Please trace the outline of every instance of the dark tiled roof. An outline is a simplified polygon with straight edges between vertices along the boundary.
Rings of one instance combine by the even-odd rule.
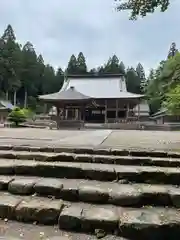
[[[87,100],[91,98],[91,97],[85,95],[80,92],[77,91],[74,87],[70,87],[69,89],[62,91],[60,91],[56,93],[45,95],[40,96],[39,98],[43,100],[60,100],[64,101],[73,100],[79,101],[77,100]]]

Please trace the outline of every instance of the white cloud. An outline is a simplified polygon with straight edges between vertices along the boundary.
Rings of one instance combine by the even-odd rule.
[[[169,9],[166,13],[156,13],[145,18],[134,22],[128,20],[128,13],[120,13],[115,11],[115,5],[114,0],[75,0],[71,1],[59,0],[12,0],[0,1],[0,31],[3,32],[7,24],[11,24],[15,31],[18,40],[23,43],[30,40],[34,45],[38,53],[42,53],[45,60],[55,66],[59,66],[64,67],[67,63],[69,58],[72,53],[77,54],[80,50],[86,55],[89,67],[97,66],[105,62],[111,54],[115,54],[123,60],[126,66],[135,66],[139,61],[143,64],[146,70],[156,65],[161,60],[166,57],[171,42],[175,41],[179,46],[180,36],[178,23],[180,22],[179,8],[180,4],[178,1],[174,1]]]

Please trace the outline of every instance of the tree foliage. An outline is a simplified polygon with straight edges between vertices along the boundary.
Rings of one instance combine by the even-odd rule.
[[[152,13],[158,8],[163,12],[167,10],[170,3],[170,0],[115,0],[120,2],[120,4],[118,4],[117,10],[119,11],[130,10],[130,19],[133,20],[137,19],[138,16],[145,17],[148,13]]]
[[[180,115],[180,83],[175,87],[170,89],[168,93],[166,95],[166,100],[163,104],[164,107],[172,114],[176,115]]]
[[[174,113],[178,111],[180,113],[178,109],[180,96],[179,98],[180,88],[180,54],[176,48],[173,48],[177,50],[175,52],[173,49],[174,53],[165,61],[161,62],[156,70],[151,70],[148,79],[148,84],[147,91],[146,91],[149,101],[151,112],[153,113],[159,110],[163,107],[163,108],[166,107],[169,111]],[[173,47],[176,44],[172,44]]]
[[[22,110],[18,107],[17,107],[13,109],[8,116],[8,120],[13,123],[16,125],[14,126],[18,126],[21,122],[22,123],[26,121],[26,116],[23,110]]]

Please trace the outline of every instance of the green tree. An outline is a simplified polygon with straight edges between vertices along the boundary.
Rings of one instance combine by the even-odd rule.
[[[152,69],[151,70],[149,75],[147,79],[147,84],[145,93],[147,97],[150,110],[150,114],[154,114],[155,113],[159,110],[160,110],[164,95],[163,94],[163,85],[161,80],[161,76],[162,66],[160,65],[156,70]]]
[[[170,0],[142,0],[144,1],[136,0],[124,0],[123,2],[120,0],[114,0],[116,1],[120,1],[120,4],[118,4],[117,9],[119,11],[130,10],[130,19],[133,20],[137,19],[138,16],[144,17],[145,16],[149,13],[153,13],[155,10],[161,8],[159,9],[163,12],[167,10],[170,3]]]
[[[119,70],[121,74],[125,74],[126,71],[124,63],[121,61],[119,65]]]
[[[57,91],[57,85],[55,88],[54,85],[56,82],[56,78],[55,71],[53,67],[51,65],[47,64],[45,67],[44,71],[43,84],[42,83],[43,94],[46,94],[56,92],[60,90],[58,89]]]
[[[14,104],[16,104],[16,93],[19,88],[20,88],[21,84],[20,78],[21,72],[21,50],[19,44],[15,42],[15,35],[13,30],[11,26],[9,25],[8,25],[1,39],[2,48],[1,49],[1,61],[0,59],[2,79],[1,85],[2,89],[6,94],[6,98],[8,101],[9,97],[9,93],[13,94],[14,96]]]
[[[55,80],[54,91],[56,91],[56,89],[62,90],[60,89],[62,88],[64,81],[64,73],[62,69],[60,68],[59,67],[56,73]]]
[[[168,58],[167,56],[168,59],[175,56],[178,51],[177,47],[176,49],[176,44],[177,43],[173,42],[170,47],[168,54]]]
[[[28,95],[36,95],[37,91],[36,85],[38,74],[37,60],[37,56],[33,46],[30,42],[27,42],[24,46],[22,50],[22,68],[21,79],[22,85],[20,93],[22,94],[23,92],[24,96],[24,106],[26,109],[28,102],[27,103],[28,98]]]
[[[144,93],[147,85],[147,83],[144,69],[141,63],[138,63],[137,67],[136,68],[136,72],[140,80],[140,84],[141,92]]]
[[[170,113],[174,115],[180,115],[180,82],[176,87],[169,90],[169,91],[166,95],[166,99],[164,103],[163,104],[164,107],[167,108]]]
[[[8,116],[8,120],[13,123],[16,125],[14,126],[19,126],[19,124],[25,122],[26,120],[26,114],[25,116],[24,111],[17,107],[15,108],[14,108]]]
[[[16,39],[14,32],[14,31],[11,25],[9,24],[5,30],[1,38],[6,42],[7,41],[12,40],[10,41],[15,41]]]
[[[126,79],[127,91],[138,94],[142,93],[141,92],[141,83],[140,78],[139,78],[137,73],[134,68],[130,67],[132,68],[128,68],[126,74]]]
[[[70,57],[70,59],[68,63],[67,69],[66,70],[67,74],[77,74],[77,60],[74,54]]]
[[[77,60],[77,66],[76,64],[77,69],[77,73],[80,74],[86,74],[87,72],[87,68],[86,61],[85,57],[81,51],[78,55]]]
[[[104,69],[105,73],[117,74],[120,73],[119,64],[119,60],[117,56],[116,55],[112,55],[114,56],[110,57],[108,61],[105,65]]]

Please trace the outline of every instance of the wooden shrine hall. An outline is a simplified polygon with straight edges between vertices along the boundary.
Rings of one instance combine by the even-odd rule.
[[[53,119],[56,120],[58,127],[71,124],[78,126],[82,126],[85,122],[94,123],[106,123],[125,122],[129,121],[138,120],[140,115],[140,110],[139,106],[144,96],[128,92],[126,88],[126,83],[125,79],[123,75],[106,75],[102,77],[96,76],[80,76],[68,76],[64,81],[63,87],[59,92],[51,94],[39,96],[40,100],[44,101],[45,103],[49,103],[56,108],[56,113]],[[135,114],[134,109],[137,109],[138,113]]]

